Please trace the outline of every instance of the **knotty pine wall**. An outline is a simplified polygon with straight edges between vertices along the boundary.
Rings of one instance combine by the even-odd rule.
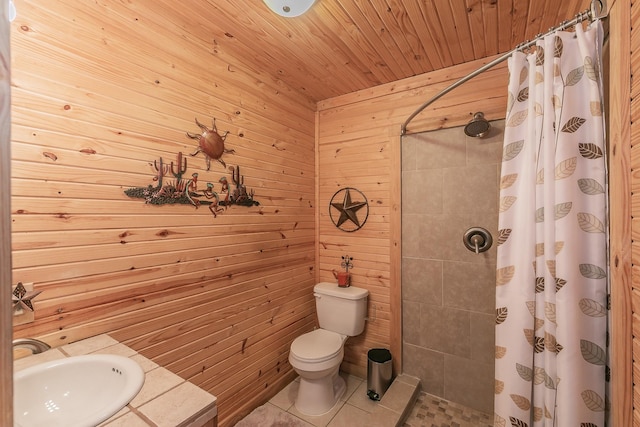
[[[36,299],[35,321],[14,327],[14,337],[39,337],[54,347],[105,332],[218,397],[220,426],[229,426],[296,377],[287,361],[290,342],[316,324],[312,287],[315,282],[315,105],[274,79],[253,70],[238,59],[217,51],[205,25],[196,25],[183,14],[184,5],[170,1],[96,2],[15,0],[19,13],[11,28],[12,72],[12,201],[13,282],[32,282],[41,293]],[[194,117],[209,126],[215,116],[219,132],[231,131],[225,142],[237,153],[223,155],[229,167],[239,165],[247,190],[254,190],[259,207],[234,206],[214,217],[207,207],[184,205],[154,206],[124,195],[125,188],[154,185],[154,161],[175,162],[178,151],[187,156],[187,177],[198,172],[200,191],[209,180],[219,192],[218,178],[232,174],[216,161],[207,172],[203,156],[189,157],[197,142],[186,137],[185,131],[198,132]]]
[[[347,254],[353,257],[352,285],[370,290],[369,320],[364,334],[350,339],[346,343],[343,369],[366,376],[367,350],[376,347],[391,348],[396,373],[401,371],[401,324],[400,275],[401,254],[400,193],[400,138],[401,125],[418,106],[441,90],[493,58],[489,58],[485,61],[476,61],[389,84],[320,102],[318,107],[319,235],[319,271],[321,280],[332,280],[334,270],[340,270],[341,256]],[[412,121],[408,128],[409,133],[458,126],[467,123],[476,111],[483,111],[489,120],[503,118],[506,107],[506,86],[508,81],[506,63],[502,63],[458,88],[429,107]],[[328,205],[333,194],[342,187],[354,187],[366,194],[371,212],[366,223],[360,230],[349,233],[338,230],[330,219]]]
[[[10,49],[9,36],[10,32],[8,16],[6,16],[8,8],[0,7],[0,184],[2,188],[0,195],[0,285],[0,342],[0,404],[0,425],[11,425],[13,421],[13,390],[10,372],[11,372],[12,356],[9,343],[13,334],[10,327],[12,318],[9,308],[11,304],[11,295],[4,283],[11,283],[11,250],[10,243],[11,233],[9,184],[10,180],[10,83]]]
[[[640,92],[640,81],[637,77],[640,72],[640,33],[638,26],[640,19],[640,5],[636,2],[629,2],[616,0],[611,11],[611,79],[610,126],[611,140],[611,170],[610,174],[612,270],[613,357],[612,378],[617,380],[614,384],[614,425],[640,425],[640,270],[640,255],[638,243],[640,239],[640,206],[637,201],[640,182],[637,172],[640,167],[639,149],[640,125],[640,109],[638,103]]]

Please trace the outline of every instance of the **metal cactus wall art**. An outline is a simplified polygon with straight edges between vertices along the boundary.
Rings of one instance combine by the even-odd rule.
[[[215,185],[210,182],[206,182],[206,189],[198,190],[198,173],[194,173],[189,177],[184,177],[187,171],[187,160],[180,151],[178,152],[175,165],[173,161],[167,166],[161,157],[153,163],[156,173],[153,180],[158,182],[156,186],[138,187],[130,188],[124,191],[127,196],[134,198],[143,198],[147,204],[159,205],[168,204],[190,204],[197,208],[202,205],[206,205],[215,217],[231,205],[256,206],[260,203],[253,199],[254,194],[253,190],[248,191],[244,183],[244,177],[240,173],[240,167],[229,167],[233,186],[230,185],[226,176],[222,176],[218,181],[220,188],[219,192],[215,190]],[[170,175],[175,179],[164,179]]]

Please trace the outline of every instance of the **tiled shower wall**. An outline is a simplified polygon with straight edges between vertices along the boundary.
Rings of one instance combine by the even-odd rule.
[[[504,124],[502,120],[493,122],[490,134],[483,139],[465,136],[462,127],[434,131],[402,137],[402,291],[403,313],[403,372],[420,378],[426,392],[486,413],[493,413],[494,377],[495,274],[496,242],[486,253],[474,254],[463,245],[463,236],[466,230],[476,226],[486,228],[495,237],[497,232],[500,165]]]

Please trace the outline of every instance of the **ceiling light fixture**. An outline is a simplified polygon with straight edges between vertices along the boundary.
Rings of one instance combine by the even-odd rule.
[[[315,2],[315,0],[263,0],[266,5],[274,12],[279,15],[285,17],[296,17],[301,15],[305,13]]]

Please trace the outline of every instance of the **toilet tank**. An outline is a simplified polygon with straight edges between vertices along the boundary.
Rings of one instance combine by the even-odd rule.
[[[363,332],[367,310],[367,302],[368,290],[351,286],[343,288],[334,283],[322,282],[314,286],[314,294],[316,301],[316,307],[320,328],[349,336],[356,336]]]

